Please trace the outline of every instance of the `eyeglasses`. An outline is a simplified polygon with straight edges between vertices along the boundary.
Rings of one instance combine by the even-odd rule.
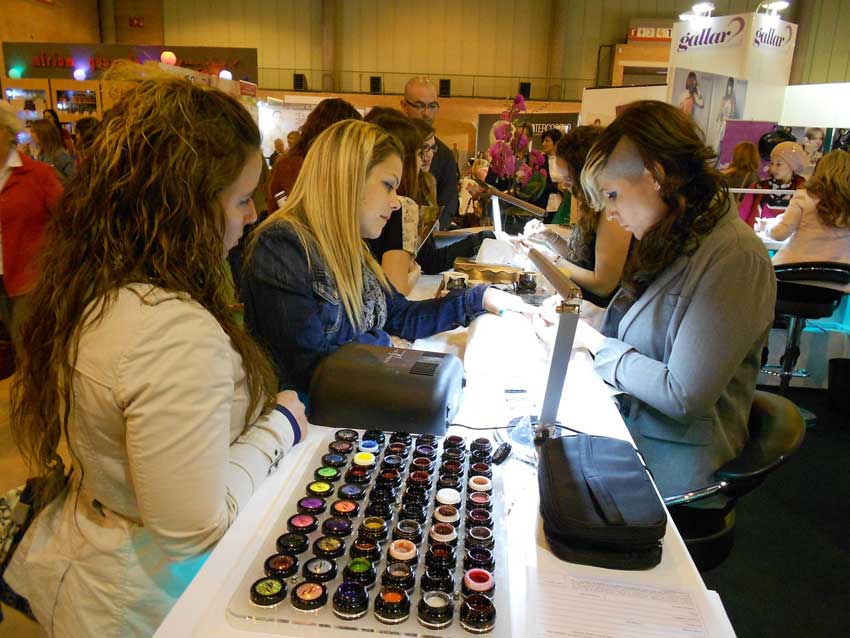
[[[437,144],[435,143],[430,145],[424,145],[418,150],[418,154],[420,159],[424,159],[425,155],[429,153],[435,153],[437,150]]]
[[[407,103],[411,107],[420,112],[424,112],[426,110],[430,110],[435,111],[440,108],[440,104],[436,101],[431,102],[426,104],[426,103],[418,101],[414,103],[404,98],[405,103]]]

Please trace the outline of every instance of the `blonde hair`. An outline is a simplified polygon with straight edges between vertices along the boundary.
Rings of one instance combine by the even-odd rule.
[[[806,184],[807,191],[819,198],[817,209],[818,215],[824,224],[834,227],[850,227],[850,153],[843,150],[835,150],[828,153],[818,162],[814,174]]]
[[[361,329],[363,322],[363,266],[368,267],[387,290],[389,284],[380,266],[373,257],[361,235],[358,215],[368,174],[375,166],[391,156],[403,157],[403,150],[397,139],[379,126],[357,120],[347,120],[333,125],[314,140],[290,195],[282,208],[271,215],[257,230],[252,241],[252,248],[258,235],[273,224],[289,223],[305,248],[309,266],[311,249],[318,253],[333,278],[346,314],[351,324]],[[253,257],[249,249],[249,261]]]

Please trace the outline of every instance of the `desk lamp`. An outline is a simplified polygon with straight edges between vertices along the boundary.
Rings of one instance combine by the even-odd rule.
[[[516,425],[510,432],[509,437],[513,443],[518,443],[529,451],[521,456],[534,458],[533,446],[548,438],[555,438],[559,433],[557,415],[578,323],[582,298],[580,288],[536,248],[530,248],[529,257],[538,270],[561,296],[562,301],[556,309],[559,319],[549,370],[542,408],[539,416],[531,416],[527,423],[524,416],[515,420]],[[498,230],[501,226],[500,199],[529,212],[536,217],[543,218],[546,212],[540,208],[482,182],[492,201],[494,227]]]

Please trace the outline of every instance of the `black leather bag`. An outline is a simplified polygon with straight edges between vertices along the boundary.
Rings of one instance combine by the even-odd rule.
[[[639,454],[628,442],[612,438],[580,434],[546,441],[540,447],[538,476],[540,495],[540,505],[545,535],[553,552],[561,559],[569,562],[613,569],[636,570],[653,568],[661,561],[662,539],[666,530],[667,514]]]

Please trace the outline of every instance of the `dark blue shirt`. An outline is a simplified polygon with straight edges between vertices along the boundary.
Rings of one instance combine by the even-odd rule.
[[[483,305],[484,285],[454,292],[444,298],[421,301],[410,301],[393,289],[383,291],[386,307],[386,317],[381,316],[369,329],[362,330],[352,324],[346,314],[332,276],[317,251],[311,248],[309,265],[304,247],[292,228],[285,222],[267,228],[257,238],[251,258],[243,267],[242,296],[245,306],[245,326],[269,351],[278,371],[280,388],[307,392],[313,372],[321,359],[350,341],[390,347],[389,333],[410,340],[431,335],[465,325],[484,311]]]

